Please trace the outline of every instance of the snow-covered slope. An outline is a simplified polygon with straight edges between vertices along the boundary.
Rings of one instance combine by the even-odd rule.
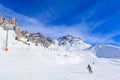
[[[113,60],[104,59],[100,59],[93,55],[90,51],[81,50],[74,52],[73,50],[72,52],[62,49],[58,47],[57,49],[50,48],[46,48],[41,46],[35,46],[34,44],[30,43],[30,45],[27,45],[20,41],[16,41],[15,39],[16,33],[15,35],[14,31],[9,31],[8,46],[9,51],[4,51],[4,50],[6,31],[1,28],[0,29],[0,34],[1,32],[0,39],[0,80],[119,80],[120,78],[119,74],[120,72],[120,60],[115,59]],[[89,73],[86,67],[87,67],[88,64],[90,64],[92,68],[93,72],[93,74],[89,74]],[[74,53],[78,53],[79,54],[76,54]],[[23,41],[25,41],[24,38]],[[93,63],[94,61],[94,65]]]
[[[95,44],[97,45],[93,46],[90,48],[95,55],[101,58],[120,58],[120,48],[115,46],[104,44]]]

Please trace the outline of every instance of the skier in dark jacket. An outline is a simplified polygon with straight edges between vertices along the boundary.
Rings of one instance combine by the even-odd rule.
[[[89,72],[89,73],[93,73],[91,66],[88,64],[87,68]]]

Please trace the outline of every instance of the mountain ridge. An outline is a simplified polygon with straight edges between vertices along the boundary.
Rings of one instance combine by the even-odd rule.
[[[6,29],[6,27],[10,27],[11,25],[11,30],[13,30],[16,34],[15,40],[17,40],[22,42],[27,45],[30,45],[29,41],[30,42],[35,44],[35,46],[42,46],[48,48],[51,46],[53,46],[55,49],[54,45],[55,47],[55,45],[61,47],[65,50],[70,51],[77,51],[88,50],[94,53],[97,57],[104,58],[120,58],[119,53],[120,53],[120,49],[119,47],[111,46],[107,44],[106,45],[104,44],[100,44],[92,45],[85,42],[81,39],[81,38],[70,35],[68,35],[61,37],[56,40],[53,39],[49,37],[45,37],[42,33],[39,32],[35,33],[28,33],[28,31],[22,31],[19,26],[18,23],[17,19],[16,18],[12,18],[8,19],[4,18],[2,14],[0,14],[0,27],[3,27],[1,28]]]

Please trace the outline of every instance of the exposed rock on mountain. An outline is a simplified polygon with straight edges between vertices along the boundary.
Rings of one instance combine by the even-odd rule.
[[[17,18],[13,18],[7,19],[2,17],[4,16],[1,14],[0,15],[0,27],[3,27],[4,28],[12,26],[12,28],[15,32],[16,34],[16,38],[15,39],[19,41],[21,41],[21,38],[23,38],[27,39],[27,42],[30,41],[34,43],[36,44],[34,45],[39,45],[40,44],[45,47],[51,46],[49,45],[54,42],[52,40],[52,39],[49,38],[48,40],[45,36],[42,36],[44,35],[39,32],[37,33],[31,33],[31,34],[26,31],[22,31],[18,25],[18,23],[16,19]]]
[[[48,37],[47,39],[51,44],[55,44],[55,42],[52,38]]]
[[[3,17],[1,13],[0,14],[0,24],[3,23]]]
[[[79,37],[75,37],[71,35],[66,35],[68,36],[64,36],[60,38],[58,38],[58,42],[59,46],[65,47],[64,46],[68,49],[66,50],[70,49],[71,50],[77,50],[75,49],[80,50],[80,49],[83,50],[91,46],[91,45],[86,43],[81,39]]]

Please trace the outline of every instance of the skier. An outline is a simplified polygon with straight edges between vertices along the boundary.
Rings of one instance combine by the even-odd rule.
[[[88,64],[87,68],[89,72],[89,73],[93,73],[91,66]]]

